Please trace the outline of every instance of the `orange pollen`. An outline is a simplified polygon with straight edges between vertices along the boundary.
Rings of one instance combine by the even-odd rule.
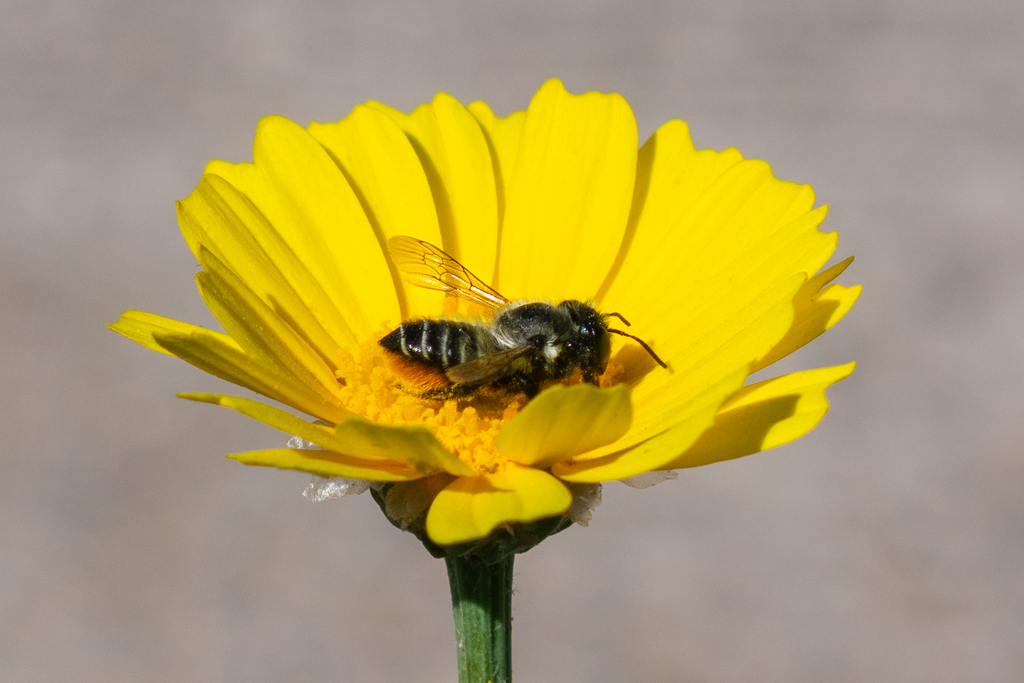
[[[394,328],[387,328],[355,348],[346,349],[340,358],[336,359],[342,402],[345,408],[376,423],[390,425],[422,425],[428,428],[445,448],[480,472],[492,472],[505,462],[494,450],[494,440],[504,424],[515,416],[521,407],[522,397],[473,396],[467,399],[432,400],[419,397],[416,386],[396,372],[387,352],[377,342]]]

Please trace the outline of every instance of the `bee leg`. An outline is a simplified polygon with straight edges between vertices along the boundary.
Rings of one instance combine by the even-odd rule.
[[[527,399],[531,399],[539,393],[539,386],[536,380],[529,376],[521,372],[517,372],[512,375],[512,378],[518,388],[526,395]]]
[[[599,386],[599,381],[597,377],[594,372],[590,371],[583,372],[583,378],[584,382],[588,383],[595,386]]]
[[[473,394],[477,388],[475,385],[456,384],[451,386],[445,387],[434,388],[414,394],[419,398],[427,400],[444,400],[464,398]]]

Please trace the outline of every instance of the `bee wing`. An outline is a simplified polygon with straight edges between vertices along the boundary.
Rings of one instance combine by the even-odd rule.
[[[497,377],[514,361],[527,355],[535,349],[529,345],[524,345],[475,358],[448,369],[445,374],[450,381],[457,384],[472,384],[484,382]]]
[[[502,307],[509,304],[509,300],[481,280],[444,251],[424,241],[407,236],[396,236],[388,240],[388,248],[392,258],[406,282],[423,288],[450,293],[456,296],[493,309]]]

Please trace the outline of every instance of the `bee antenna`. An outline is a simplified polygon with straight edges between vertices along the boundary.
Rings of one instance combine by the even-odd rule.
[[[617,312],[613,312],[611,313],[607,313],[606,316],[611,317],[613,316],[618,318],[627,326],[631,326],[630,322],[621,314]]]
[[[661,360],[649,345],[643,340],[638,337],[622,331],[608,328],[608,332],[613,333],[630,338],[640,344],[661,367],[667,369],[667,364]],[[617,314],[608,314],[611,315],[619,315]]]

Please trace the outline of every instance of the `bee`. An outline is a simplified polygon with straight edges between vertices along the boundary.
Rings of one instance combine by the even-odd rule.
[[[407,282],[428,289],[444,292],[494,311],[489,322],[472,322],[449,319],[423,319],[407,321],[378,341],[389,354],[398,372],[418,384],[422,398],[457,398],[470,396],[483,389],[525,394],[527,400],[537,395],[545,382],[564,379],[578,369],[584,381],[595,385],[609,362],[611,333],[636,340],[662,368],[668,368],[647,343],[637,337],[608,326],[608,318],[615,317],[628,326],[629,322],[619,313],[601,313],[588,303],[569,299],[555,305],[545,301],[508,300],[445,252],[426,242],[407,236],[396,236],[387,241],[392,259]]]

